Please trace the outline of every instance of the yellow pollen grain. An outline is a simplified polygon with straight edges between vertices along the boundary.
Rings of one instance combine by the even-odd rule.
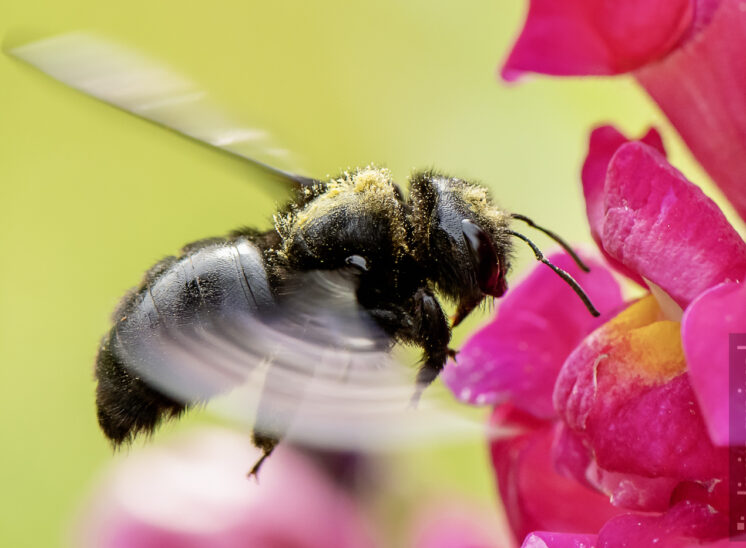
[[[275,218],[275,226],[285,243],[293,241],[294,235],[312,223],[331,214],[336,210],[344,208],[351,214],[367,212],[381,212],[392,219],[392,236],[397,252],[402,253],[407,251],[407,235],[405,225],[394,215],[401,210],[389,169],[368,166],[363,169],[345,172],[341,177],[331,180],[320,190],[318,195],[302,208]]]
[[[378,169],[372,169],[368,168],[356,174],[353,179],[355,192],[362,192],[369,189],[381,188],[385,185],[390,184],[390,174],[388,170]]]
[[[474,210],[498,226],[506,225],[507,220],[507,215],[491,203],[487,190],[484,187],[466,184],[462,190],[462,196],[465,201],[471,205]]]

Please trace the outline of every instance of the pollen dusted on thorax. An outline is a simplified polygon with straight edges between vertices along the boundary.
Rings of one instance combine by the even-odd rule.
[[[287,213],[275,216],[275,228],[285,241],[289,241],[297,231],[305,228],[316,219],[323,219],[335,209],[344,208],[351,211],[379,213],[392,220],[397,247],[406,252],[407,247],[407,233],[396,186],[392,179],[390,170],[370,165],[364,168],[353,170],[346,170],[340,177],[330,178],[328,182],[306,191],[310,199],[302,206],[289,209]]]

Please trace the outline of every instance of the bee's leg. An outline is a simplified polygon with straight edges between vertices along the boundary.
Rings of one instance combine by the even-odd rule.
[[[411,400],[411,405],[416,406],[424,389],[436,379],[442,370],[448,358],[453,352],[448,346],[450,339],[450,330],[448,321],[437,299],[427,290],[420,289],[415,296],[415,317],[417,321],[417,342],[424,348],[424,361],[417,375],[415,392]]]
[[[276,406],[267,401],[272,397],[267,397],[266,382],[265,380],[265,389],[261,396],[254,429],[252,433],[252,441],[255,446],[262,451],[262,456],[255,462],[247,477],[253,477],[258,479],[258,473],[260,468],[276,447],[289,427],[292,416],[285,413],[280,413]]]
[[[416,379],[416,384],[414,393],[410,401],[410,407],[416,407],[424,391],[439,375],[446,363],[448,356],[448,352],[440,350],[434,353],[425,352],[424,361],[419,370]]]
[[[415,391],[410,402],[411,407],[416,405],[424,389],[436,379],[443,368],[448,358],[455,356],[455,351],[448,347],[450,340],[450,330],[449,323],[439,303],[430,290],[422,288],[418,290],[404,305],[389,309],[378,308],[368,309],[368,313],[389,333],[398,340],[418,345],[423,349],[423,362],[417,375]]]
[[[255,464],[248,475],[256,478],[259,469],[288,431],[303,398],[305,386],[304,379],[289,378],[285,371],[282,350],[278,350],[272,358],[264,380],[263,388],[259,400],[252,439],[255,446],[264,452]],[[313,369],[309,366],[308,373],[312,375]]]
[[[269,456],[280,441],[278,438],[263,434],[259,431],[255,429],[252,435],[252,441],[256,447],[262,450],[263,454],[255,463],[248,475],[250,477],[258,478],[258,472],[264,462]]]

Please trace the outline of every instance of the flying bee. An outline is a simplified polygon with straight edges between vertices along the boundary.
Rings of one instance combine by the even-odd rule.
[[[294,197],[275,216],[272,230],[239,229],[225,237],[211,238],[186,245],[179,255],[165,258],[148,271],[140,285],[125,296],[113,316],[113,325],[102,341],[96,361],[98,421],[104,433],[116,446],[155,429],[162,419],[179,415],[191,406],[226,397],[233,415],[254,415],[253,440],[264,452],[253,473],[283,438],[343,446],[377,444],[384,438],[407,438],[428,423],[443,431],[444,415],[405,412],[407,400],[414,403],[456,352],[450,347],[451,331],[484,300],[505,294],[514,238],[528,243],[535,255],[568,283],[595,316],[597,312],[575,280],[545,259],[529,238],[511,228],[516,220],[552,236],[585,269],[578,257],[559,237],[522,215],[508,213],[495,205],[483,186],[434,171],[422,171],[412,174],[406,196],[386,169],[373,166],[348,171],[324,181],[277,168],[255,131],[232,123],[208,102],[205,94],[185,78],[125,48],[87,35],[69,34],[22,46],[10,53],[68,85],[139,116],[249,160],[294,189]],[[397,343],[421,348],[423,358],[414,384],[402,381],[402,368],[389,356]],[[436,294],[456,304],[455,316],[449,322]]]

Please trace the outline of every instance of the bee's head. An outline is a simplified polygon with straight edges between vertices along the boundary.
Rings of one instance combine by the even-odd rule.
[[[444,295],[454,300],[458,304],[454,322],[455,326],[486,297],[501,297],[507,289],[506,276],[509,267],[511,247],[508,230],[510,215],[502,211],[493,204],[485,188],[476,184],[430,172],[421,172],[414,175],[411,182],[410,201],[413,205],[412,215],[415,247],[418,261],[426,266],[428,277]]]

